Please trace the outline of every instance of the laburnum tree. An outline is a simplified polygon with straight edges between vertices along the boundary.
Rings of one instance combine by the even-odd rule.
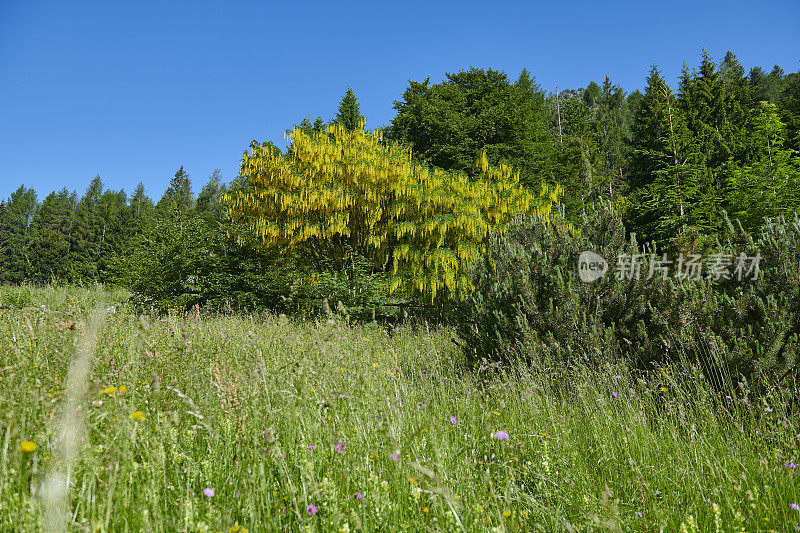
[[[320,268],[343,268],[355,253],[370,259],[377,269],[386,269],[388,290],[410,296],[422,296],[431,301],[438,297],[463,296],[471,289],[470,269],[473,262],[483,251],[490,233],[500,229],[516,214],[535,212],[545,217],[562,192],[560,188],[544,186],[535,194],[519,184],[519,175],[506,166],[492,167],[484,154],[478,158],[475,177],[426,166],[414,161],[410,150],[395,142],[385,142],[380,131],[366,132],[362,124],[351,130],[340,124],[333,124],[323,132],[308,132],[298,128],[291,133],[292,151],[287,157],[268,147],[251,144],[252,152],[244,152],[241,173],[248,185],[230,192],[223,198],[233,221],[244,223],[268,248],[308,259]]]

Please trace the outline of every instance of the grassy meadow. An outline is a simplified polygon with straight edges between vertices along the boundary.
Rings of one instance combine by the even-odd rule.
[[[752,401],[744,384],[732,391],[714,391],[690,366],[635,373],[620,362],[562,369],[553,366],[469,369],[449,330],[409,325],[388,330],[374,324],[350,325],[341,320],[302,320],[263,314],[172,313],[166,316],[136,314],[124,305],[108,310],[127,295],[100,287],[0,288],[0,531],[400,531],[793,531],[800,523],[800,470],[798,415],[777,396]]]

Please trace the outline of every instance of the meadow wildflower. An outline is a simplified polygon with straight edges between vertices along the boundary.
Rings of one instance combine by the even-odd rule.
[[[318,511],[318,507],[312,504],[309,504],[306,509],[309,515],[316,515]]]
[[[773,412],[773,409],[769,407],[767,407],[763,410],[767,413],[769,413]]]
[[[345,453],[346,446],[344,444],[340,443],[335,447],[336,452],[340,453],[341,454]]]
[[[419,402],[418,401],[418,405],[423,408],[426,408],[427,407],[426,404]]]
[[[130,416],[133,420],[137,422],[141,421],[146,418],[146,415],[142,412],[137,410],[133,412]]]
[[[453,425],[457,424],[457,420],[456,416],[451,416],[450,421]]]
[[[800,505],[799,507],[797,503],[791,503],[790,505],[789,503],[789,508],[793,510],[800,511]]]
[[[786,463],[785,462],[784,467],[792,469],[796,469],[797,467],[797,465],[791,461],[790,461]]]
[[[355,495],[356,499],[360,500],[359,501],[363,500],[363,494],[361,492],[357,492]]]
[[[306,450],[314,450],[315,448],[315,446],[313,445],[308,445],[307,447],[306,445]]]
[[[393,453],[391,455],[390,453],[390,458],[395,461],[399,461],[400,459],[398,455],[399,454]]]
[[[494,434],[493,437],[499,440],[508,440],[510,437],[508,433],[504,431],[499,431]]]
[[[123,385],[118,388],[118,392],[123,393],[127,391],[127,386]]]
[[[20,444],[19,448],[21,452],[29,454],[30,453],[34,452],[37,447],[37,444],[31,441],[22,441]]]
[[[117,392],[117,388],[113,386],[109,386],[101,390],[101,394],[105,394],[110,396]]]
[[[618,398],[618,394],[615,392],[614,391],[611,395],[611,396],[613,399],[617,399]]]
[[[215,496],[215,491],[214,489],[209,487],[202,490],[203,493],[206,497],[211,498]]]

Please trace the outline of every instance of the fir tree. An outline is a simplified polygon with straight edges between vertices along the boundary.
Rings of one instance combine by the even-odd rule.
[[[169,185],[157,206],[159,210],[163,212],[184,211],[194,208],[194,197],[189,176],[181,165],[179,169],[171,180]]]
[[[29,264],[26,252],[26,242],[30,223],[37,206],[37,198],[36,193],[33,189],[20,186],[5,204],[0,221],[0,283],[20,283],[26,280],[29,270]]]
[[[352,131],[359,127],[365,119],[360,113],[360,107],[356,95],[350,86],[348,88],[340,103],[334,122],[343,126],[349,131]],[[316,129],[317,124],[315,122],[314,129]],[[317,120],[321,123],[321,119]]]

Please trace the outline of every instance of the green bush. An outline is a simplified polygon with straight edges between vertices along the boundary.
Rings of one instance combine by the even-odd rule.
[[[528,217],[515,220],[503,235],[495,235],[485,256],[474,268],[474,290],[467,300],[453,307],[451,316],[469,356],[474,363],[484,359],[501,363],[522,357],[564,366],[580,361],[594,364],[622,357],[641,370],[681,360],[702,369],[707,378],[720,388],[733,386],[745,379],[758,384],[763,391],[779,383],[790,384],[795,377],[800,311],[798,280],[800,223],[780,220],[767,224],[758,238],[730,229],[728,239],[715,250],[751,256],[761,253],[761,277],[757,280],[678,280],[670,272],[666,280],[657,274],[648,279],[650,263],[645,256],[640,279],[617,279],[614,270],[618,256],[652,252],[627,239],[622,222],[613,208],[604,204],[586,214],[574,231],[559,214],[548,221]],[[587,283],[578,279],[578,255],[584,251],[593,251],[609,261],[609,271],[599,280]]]

